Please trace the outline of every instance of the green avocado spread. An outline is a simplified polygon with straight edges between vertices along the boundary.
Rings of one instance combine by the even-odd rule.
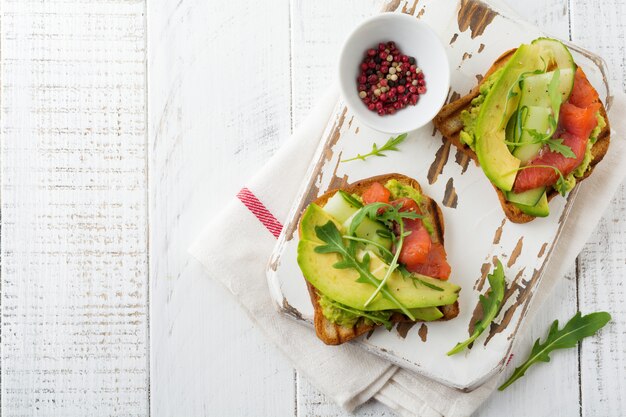
[[[460,117],[464,126],[460,133],[460,140],[474,150],[475,136],[475,127],[477,118],[482,104],[494,85],[498,80],[503,72],[503,68],[501,68],[488,77],[481,85],[479,89],[479,95],[472,100],[470,110],[462,110]]]
[[[322,314],[331,322],[346,327],[353,327],[361,317],[364,319],[364,324],[369,325],[376,324],[372,318],[378,318],[382,321],[387,321],[393,313],[392,311],[368,311],[367,313],[363,312],[367,317],[358,313],[358,311],[349,308],[343,309],[340,304],[332,300],[326,296],[318,292],[319,296],[319,303],[322,309]]]
[[[391,179],[385,184],[385,188],[387,188],[391,193],[391,199],[406,198],[411,198],[419,205],[421,204],[422,198],[421,194],[416,190],[412,187],[404,184],[395,179]]]

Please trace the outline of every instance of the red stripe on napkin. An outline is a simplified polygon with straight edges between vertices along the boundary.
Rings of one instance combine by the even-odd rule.
[[[239,192],[237,196],[239,199],[276,238],[278,238],[282,230],[283,226],[262,203],[249,189],[244,187]]]

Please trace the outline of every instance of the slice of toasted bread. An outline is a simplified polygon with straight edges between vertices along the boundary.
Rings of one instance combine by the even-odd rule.
[[[372,330],[379,325],[367,325],[361,317],[353,327],[342,326],[331,322],[322,314],[322,309],[319,303],[319,295],[316,289],[307,280],[307,285],[312,303],[314,307],[314,323],[317,336],[325,343],[329,345],[338,345],[351,340]],[[384,185],[388,180],[395,179],[404,184],[411,186],[421,193],[424,199],[424,206],[427,207],[428,213],[422,213],[429,216],[435,231],[433,238],[434,243],[444,243],[444,225],[442,213],[436,202],[424,195],[418,182],[411,178],[400,174],[387,174],[368,178],[346,186],[341,189],[347,193],[361,195],[373,182],[378,182]],[[458,301],[451,305],[439,307],[443,314],[442,320],[448,320],[456,317],[459,313]],[[317,198],[313,203],[323,207],[332,196],[339,190],[334,189]],[[394,314],[391,319],[392,322],[400,322],[411,321],[402,314]]]
[[[516,49],[505,52],[495,61],[483,77],[480,83],[466,95],[444,106],[434,120],[434,124],[444,137],[472,159],[479,165],[477,156],[471,148],[460,140],[460,132],[463,128],[463,123],[460,116],[462,111],[470,109],[472,100],[479,95],[480,85],[487,80],[490,75],[505,65]],[[601,131],[596,142],[592,148],[592,160],[590,164],[590,168],[582,178],[577,178],[578,183],[589,176],[595,166],[601,161],[608,150],[610,139],[610,126],[605,107],[602,102],[598,99],[601,105],[600,111],[606,122],[606,126]],[[494,186],[503,209],[508,219],[516,223],[526,223],[536,218],[524,213],[512,203],[507,201],[503,192]],[[553,188],[549,188],[547,197],[550,201],[558,193]]]

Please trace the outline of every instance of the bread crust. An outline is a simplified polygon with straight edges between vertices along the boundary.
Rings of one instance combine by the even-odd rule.
[[[353,327],[342,326],[331,322],[323,315],[319,300],[319,295],[315,287],[305,280],[314,309],[314,324],[317,336],[327,345],[337,345],[347,342],[373,330],[380,325],[371,325],[365,324],[364,319],[360,318]],[[433,242],[444,244],[444,226],[443,215],[437,203],[424,194],[419,183],[415,180],[402,174],[393,173],[367,178],[341,188],[345,193],[361,195],[374,181],[383,184],[394,178],[403,184],[413,186],[423,197],[423,204],[428,210],[428,215],[433,225],[434,231]],[[459,313],[458,301],[451,305],[439,307],[444,315],[440,320],[448,320],[456,317]],[[327,202],[339,189],[332,189],[311,202],[323,207]],[[391,321],[395,323],[411,321],[405,315],[397,313],[392,316]],[[300,222],[299,229],[300,237],[302,232]]]
[[[479,84],[472,89],[468,94],[444,106],[434,119],[434,125],[455,147],[468,156],[479,166],[477,155],[471,148],[460,140],[460,132],[464,126],[460,116],[462,111],[470,109],[472,100],[479,95],[480,86],[496,71],[504,66],[517,49],[511,49],[500,56],[492,65],[483,77]],[[577,184],[589,176],[597,164],[601,161],[608,150],[610,141],[610,125],[604,104],[598,99],[601,106],[600,111],[606,122],[606,126],[601,131],[596,142],[592,148],[592,158],[589,169],[582,178],[577,178]],[[507,218],[515,223],[527,223],[537,218],[524,213],[512,203],[506,200],[503,192],[494,186],[504,212]],[[549,201],[558,194],[554,189],[550,188],[547,196]]]

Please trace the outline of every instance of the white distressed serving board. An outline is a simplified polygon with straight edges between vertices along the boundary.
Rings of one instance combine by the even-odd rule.
[[[575,198],[576,189],[565,199],[557,197],[550,204],[551,216],[518,226],[506,220],[492,186],[479,168],[441,138],[431,125],[411,133],[399,152],[384,158],[373,158],[365,162],[338,163],[341,159],[368,151],[373,141],[382,144],[388,137],[361,124],[340,100],[320,142],[319,153],[314,159],[307,179],[270,262],[268,277],[273,298],[284,312],[310,323],[313,313],[305,283],[296,261],[297,225],[300,215],[309,202],[328,190],[375,175],[396,172],[418,179],[426,193],[439,203],[444,213],[446,248],[453,271],[450,280],[463,286],[459,299],[461,313],[455,320],[400,327],[390,332],[379,330],[358,341],[362,346],[400,365],[459,389],[473,389],[503,366],[512,347],[516,331],[525,315],[545,262],[558,238],[559,231]],[[429,23],[449,46],[447,51],[452,73],[450,100],[467,93],[496,58],[505,51],[543,35],[536,27],[508,19],[477,1],[460,1],[455,7],[432,0],[424,2],[416,17]],[[482,335],[470,351],[448,358],[444,353],[467,337],[475,320],[479,294],[485,291],[485,279],[496,258],[504,263],[508,286],[503,309],[491,328]],[[582,67],[603,98],[608,97],[605,70],[601,60],[583,51],[573,50],[575,60]],[[401,47],[411,55],[410,46],[397,39]],[[416,10],[403,10],[412,14]]]

